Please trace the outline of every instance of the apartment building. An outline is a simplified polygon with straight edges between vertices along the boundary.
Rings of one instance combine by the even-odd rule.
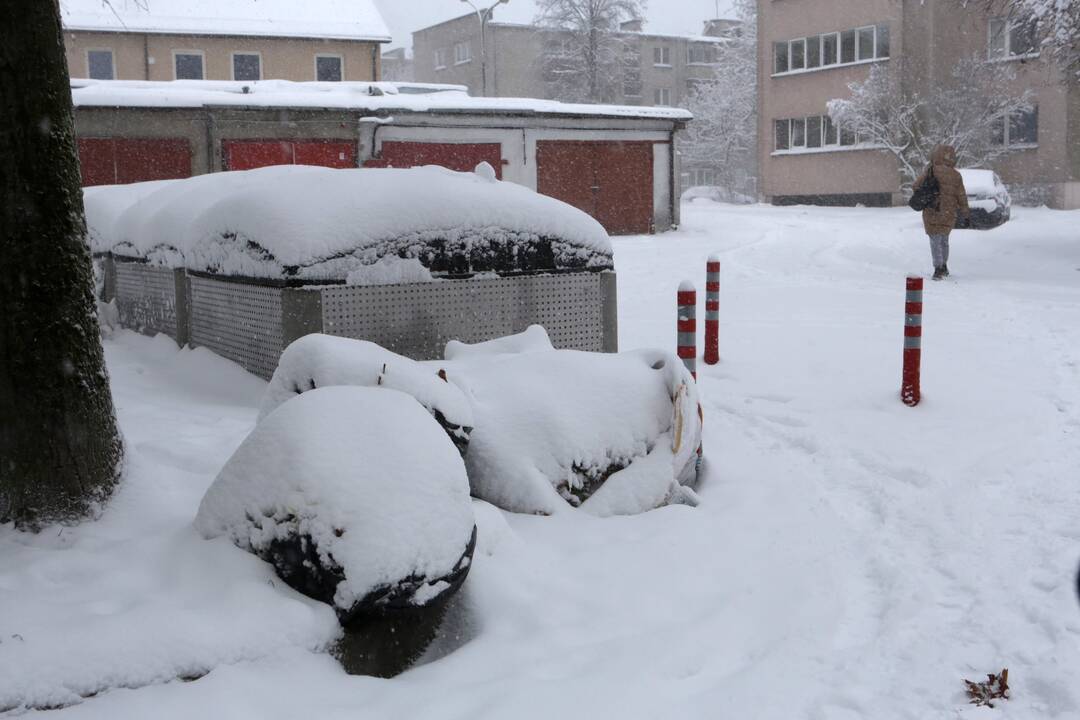
[[[564,38],[563,33],[542,29],[536,26],[488,21],[481,44],[480,22],[475,13],[471,13],[413,32],[414,74],[416,81],[466,85],[473,96],[556,98],[556,85],[552,82],[550,65],[542,59],[557,48]],[[620,35],[623,51],[620,81],[605,102],[626,105],[655,106],[684,106],[694,83],[709,79],[715,70],[716,48],[726,34],[737,30],[737,21],[715,20],[708,23],[702,36],[675,36],[644,33],[640,21],[624,23]]]
[[[1002,91],[1019,92],[1028,87],[1034,91],[1034,107],[1029,113],[1000,120],[999,141],[1016,149],[998,160],[994,168],[1017,196],[1063,208],[1080,208],[1080,89],[1066,85],[1057,69],[1042,62],[1034,40],[1004,19],[972,5],[965,7],[948,0],[758,0],[760,108],[759,144],[760,188],[766,199],[779,204],[797,203],[889,205],[903,202],[900,173],[892,156],[830,121],[825,107],[829,100],[849,96],[849,83],[865,79],[873,65],[887,64],[907,88],[924,92],[945,80],[960,59],[976,56],[1013,65],[1017,79]]]
[[[109,80],[208,80],[379,81],[381,46],[392,38],[373,0],[259,0],[217,0],[208,3],[191,0],[111,0],[61,0],[61,15],[70,77]]]

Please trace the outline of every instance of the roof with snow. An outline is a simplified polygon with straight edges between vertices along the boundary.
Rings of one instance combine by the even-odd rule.
[[[61,17],[64,29],[81,31],[306,38],[316,38],[389,42],[392,36],[373,0],[203,0],[61,0]]]
[[[74,105],[78,107],[148,107],[181,108],[219,107],[292,108],[322,108],[380,112],[437,112],[518,115],[564,115],[578,117],[607,117],[687,121],[693,118],[691,113],[682,108],[563,103],[558,101],[529,98],[471,97],[463,86],[388,82],[295,82],[280,80],[268,80],[253,82],[231,81],[104,81],[79,79],[71,82]]]

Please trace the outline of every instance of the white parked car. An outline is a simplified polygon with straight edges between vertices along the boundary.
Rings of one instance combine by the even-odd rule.
[[[1002,225],[1011,218],[1011,199],[1005,185],[994,171],[985,169],[959,169],[967,195],[971,215],[969,219],[957,218],[957,229],[989,229]]]

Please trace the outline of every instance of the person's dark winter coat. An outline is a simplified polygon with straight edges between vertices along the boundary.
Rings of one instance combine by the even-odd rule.
[[[928,208],[922,211],[925,230],[928,236],[947,236],[955,226],[958,209],[963,216],[969,216],[967,196],[961,175],[956,169],[956,152],[953,147],[946,145],[938,145],[933,151],[931,157],[931,166],[940,188],[940,195],[938,209]],[[916,180],[913,189],[919,188],[926,179],[928,170]]]

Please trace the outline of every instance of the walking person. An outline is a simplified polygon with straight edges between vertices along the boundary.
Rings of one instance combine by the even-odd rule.
[[[933,280],[940,280],[950,275],[947,264],[949,256],[949,236],[956,223],[959,214],[965,218],[970,216],[966,192],[961,175],[955,168],[956,162],[956,150],[948,145],[938,145],[933,150],[929,167],[915,182],[913,189],[918,190],[932,174],[939,187],[937,202],[922,210],[924,227],[929,238],[934,271]]]

